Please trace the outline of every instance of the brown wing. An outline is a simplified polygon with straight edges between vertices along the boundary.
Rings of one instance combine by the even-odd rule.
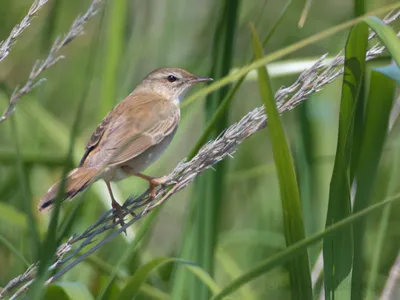
[[[91,167],[102,168],[108,166],[119,165],[136,157],[152,146],[157,144],[174,131],[179,121],[180,117],[179,109],[173,103],[162,98],[154,98],[154,94],[142,94],[131,95],[122,102],[110,113],[109,120],[100,138],[87,154],[83,164],[87,167]]]
[[[111,113],[110,111],[98,126],[95,131],[90,138],[85,148],[85,152],[80,162],[79,167],[81,167],[84,163],[87,157],[92,150],[97,146],[105,131],[108,125],[111,118],[110,117]]]

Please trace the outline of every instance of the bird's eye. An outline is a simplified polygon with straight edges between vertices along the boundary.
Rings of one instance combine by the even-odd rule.
[[[169,75],[167,78],[168,81],[171,82],[171,83],[176,81],[177,79],[178,78],[173,75]]]

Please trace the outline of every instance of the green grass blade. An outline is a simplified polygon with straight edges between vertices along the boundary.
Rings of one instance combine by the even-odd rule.
[[[124,32],[128,8],[128,0],[119,0],[117,1],[107,1],[107,15],[106,36],[104,44],[104,53],[103,60],[104,64],[102,72],[102,80],[100,96],[99,115],[100,120],[104,118],[104,117],[114,105],[117,96],[118,68],[124,45]]]
[[[79,107],[71,134],[71,141],[68,153],[65,161],[59,189],[56,196],[55,203],[45,239],[40,247],[39,254],[39,263],[37,275],[28,292],[28,299],[41,299],[44,292],[43,286],[46,280],[49,266],[50,266],[57,248],[57,231],[60,212],[61,198],[65,188],[66,180],[66,176],[68,171],[68,167],[71,163],[74,140],[77,133],[78,122],[80,118],[80,112],[83,110]],[[83,102],[82,100],[80,106],[84,103]]]
[[[236,261],[225,252],[227,251],[222,250],[220,246],[220,249],[218,249],[216,257],[221,268],[228,276],[230,280],[231,279],[239,277],[243,272],[243,271],[238,265]],[[253,288],[248,285],[244,285],[238,292],[242,293],[241,294],[241,299],[252,300],[256,300],[257,298],[256,294]]]
[[[306,21],[310,8],[311,8],[312,0],[305,0],[304,3],[305,1],[304,7],[301,14],[300,19],[298,23],[298,27],[301,28],[303,27]]]
[[[202,134],[189,154],[188,159],[193,158],[200,148],[204,145],[211,134],[214,130],[217,124],[225,114],[236,93],[242,85],[246,77],[246,74],[240,78],[230,90],[228,94],[223,99],[210,119],[207,125],[205,130]],[[276,29],[283,19],[288,9],[292,3],[292,0],[288,0],[278,17],[267,34],[263,42],[263,47],[267,44],[275,32]]]
[[[335,162],[330,184],[328,208],[326,224],[327,227],[336,222],[347,217],[350,213],[351,204],[350,201],[350,188],[352,181],[350,177],[350,171],[352,144],[355,114],[362,84],[362,80],[365,68],[365,56],[367,48],[368,28],[365,23],[361,23],[354,26],[350,32],[346,46],[345,55],[345,73],[343,77],[342,91],[340,109],[338,139]],[[352,263],[352,231],[344,230],[333,237],[326,238],[323,245],[325,293],[327,300],[334,296],[334,291],[343,280],[347,277],[350,272]]]
[[[289,149],[285,134],[276,105],[269,78],[265,66],[258,70],[260,92],[268,118],[268,130],[272,146],[273,154],[279,181],[281,199],[282,203],[283,217],[286,244],[289,246],[305,238],[304,226],[301,209],[300,199],[293,159]],[[290,263],[289,268],[292,296],[293,298],[302,299],[312,299],[311,278],[307,251]],[[262,57],[263,53],[261,42],[253,26],[252,27],[252,41],[256,59]]]
[[[136,233],[135,238],[132,242],[126,249],[119,260],[116,264],[112,273],[108,281],[104,286],[102,290],[97,298],[99,300],[103,300],[107,299],[108,292],[117,277],[121,267],[127,261],[131,260],[136,251],[139,244],[149,230],[153,223],[161,208],[156,208],[151,214],[146,217],[140,227]]]
[[[357,17],[362,15],[365,14],[366,10],[366,0],[354,0],[354,16],[356,16]]]
[[[182,259],[188,259],[196,256],[195,251],[198,250],[193,247],[195,237],[194,230],[194,219],[196,211],[197,203],[194,198],[189,206],[189,209],[186,218],[185,226],[182,243],[179,250],[179,257]],[[187,278],[189,272],[184,268],[175,268],[172,278],[173,278],[173,283],[171,289],[171,293],[172,299],[178,300],[184,298],[188,289],[190,286],[190,279]]]
[[[357,159],[353,158],[358,158],[360,151],[361,143],[360,138],[361,140],[362,133],[364,126],[363,120],[364,116],[364,105],[360,101],[356,108],[354,125],[353,140],[351,159],[350,174],[350,178],[354,178],[354,173],[357,167]],[[358,17],[366,13],[366,0],[354,0],[354,14],[353,12],[354,17]],[[365,90],[365,74],[362,79],[362,84],[360,92],[360,98],[363,99],[365,98],[364,94]]]
[[[389,226],[390,216],[392,212],[392,205],[388,204],[383,210],[381,218],[379,222],[379,226],[376,241],[374,247],[371,265],[371,269],[368,277],[367,292],[365,299],[372,300],[376,297],[374,293],[376,289],[376,285],[379,274],[379,269],[382,255],[385,244],[384,241],[385,236],[390,232]],[[390,194],[394,193],[397,187],[398,183],[398,178],[400,178],[400,170],[398,167],[400,164],[400,153],[399,140],[397,137],[397,141],[392,145],[395,147],[393,156],[393,162],[390,172],[390,179],[386,193]]]
[[[378,37],[385,46],[399,67],[400,67],[400,41],[397,36],[396,32],[389,26],[384,24],[383,21],[376,17],[369,17],[365,19],[365,21],[369,27],[373,29],[376,33]]]
[[[339,231],[344,229],[349,230],[351,225],[362,220],[367,216],[382,209],[388,205],[398,201],[400,201],[400,194],[388,198],[378,203],[374,204],[363,210],[353,214],[346,218],[326,228],[321,232],[313,235],[301,241],[297,242],[284,250],[276,254],[261,262],[253,268],[240,276],[223,288],[218,294],[213,296],[210,300],[219,300],[235,291],[245,284],[275,268],[284,264],[303,252],[308,247],[328,236],[334,235]]]
[[[241,86],[245,79],[245,76],[242,76],[221,102],[214,113],[211,117],[206,127],[201,136],[197,141],[195,145],[188,155],[188,159],[192,159],[206,142],[215,129],[216,125],[226,113],[227,110],[234,96]]]
[[[107,275],[113,276],[116,269],[115,266],[110,264],[106,261],[97,256],[93,255],[87,258],[86,261],[89,264],[97,271],[95,272],[101,272]],[[140,288],[140,294],[146,295],[152,299],[160,299],[165,300],[170,299],[169,295],[166,293],[148,284],[143,283]],[[129,277],[127,273],[123,270],[117,270],[116,278],[121,281],[126,281]],[[103,299],[109,299],[104,297]]]
[[[58,246],[58,235],[61,199],[64,192],[66,181],[66,176],[73,159],[73,153],[78,134],[78,130],[83,114],[84,105],[87,99],[89,89],[82,85],[81,88],[81,98],[78,105],[73,126],[71,131],[67,155],[63,166],[63,170],[59,189],[56,196],[55,203],[52,213],[46,236],[40,247],[38,258],[39,262],[37,274],[35,279],[30,289],[29,289],[27,297],[30,299],[34,299],[41,298],[44,292],[43,286],[49,272],[48,268],[50,266]],[[93,78],[94,62],[94,58],[88,60],[85,71],[88,78]],[[96,44],[97,40],[96,38],[92,40],[92,47]]]
[[[145,264],[135,272],[135,274],[128,279],[124,287],[121,292],[115,299],[130,300],[134,298],[138,293],[141,286],[152,271],[168,263],[177,263],[185,266],[203,282],[214,294],[218,293],[221,290],[213,280],[204,270],[190,262],[175,258],[165,257],[161,257],[152,260]]]
[[[395,88],[395,82],[390,78],[374,69],[371,74],[370,86],[365,117],[365,126],[359,161],[359,167],[356,174],[357,182],[357,190],[354,202],[354,212],[358,212],[367,207],[372,195],[380,159],[387,133],[390,114],[393,103]],[[364,248],[365,222],[360,222],[353,227],[354,245],[353,271],[352,278],[352,291],[351,295],[353,300],[363,299],[364,287]]]
[[[288,0],[285,5],[282,9],[278,16],[277,20],[274,23],[266,35],[265,39],[263,41],[263,47],[265,47],[268,43],[275,32],[277,28],[281,23],[288,10],[288,9],[293,2],[293,0]]]
[[[218,227],[220,216],[220,209],[223,199],[223,194],[227,169],[227,162],[224,161],[216,166],[215,171],[207,172],[195,181],[195,189],[196,193],[193,197],[192,201],[196,201],[198,207],[196,221],[193,228],[194,232],[193,246],[196,250],[193,256],[188,259],[194,261],[212,276],[214,273],[214,258],[218,235]],[[221,3],[221,11],[219,19],[216,25],[212,51],[212,57],[210,77],[217,79],[227,75],[232,67],[236,26],[239,13],[240,0],[226,0]],[[229,87],[226,86],[217,92],[207,97],[204,110],[207,121],[211,119],[218,108],[222,103],[229,91]],[[203,282],[193,277],[186,276],[181,279],[187,282],[192,280],[192,284],[189,289],[191,299],[208,299],[210,295],[209,290]],[[225,108],[221,109],[218,121],[210,133],[215,137],[225,129],[229,125],[228,120],[227,104]]]

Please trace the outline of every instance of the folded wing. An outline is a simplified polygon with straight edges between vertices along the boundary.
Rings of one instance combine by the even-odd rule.
[[[106,117],[92,136],[86,148],[86,152],[82,160],[81,165],[86,167],[99,168],[120,165],[136,157],[151,147],[159,143],[166,137],[173,133],[180,119],[180,114],[179,110],[174,103],[163,98],[154,98],[154,94],[142,94],[131,95],[118,105]]]

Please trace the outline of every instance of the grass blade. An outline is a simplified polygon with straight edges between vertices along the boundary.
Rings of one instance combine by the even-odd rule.
[[[200,148],[204,145],[218,123],[224,115],[236,93],[239,89],[243,83],[246,77],[246,74],[240,78],[230,90],[229,92],[220,103],[216,110],[210,119],[207,125],[205,130],[202,134],[189,154],[188,159],[193,158]],[[292,3],[292,0],[288,0],[282,10],[277,19],[268,32],[263,42],[263,47],[267,44],[275,32],[276,29],[283,19],[288,9]]]
[[[196,250],[188,259],[197,263],[207,272],[212,276],[214,271],[214,256],[217,240],[221,204],[223,200],[223,191],[225,184],[227,162],[222,162],[215,167],[215,172],[208,172],[195,181],[195,194],[193,194],[192,205],[197,205],[197,207],[193,231],[185,237],[193,241],[192,246]],[[221,14],[215,30],[212,54],[212,65],[210,77],[217,79],[227,75],[232,67],[232,61],[234,50],[235,32],[239,9],[240,0],[224,0],[221,5]],[[216,110],[220,104],[223,108],[219,110],[218,122],[214,123],[213,127],[208,126],[208,133],[215,137],[228,126],[228,99],[223,106],[222,104],[229,91],[229,87],[227,86],[216,93],[208,96],[206,100],[205,111],[206,120],[212,119]],[[208,299],[210,294],[208,289],[203,282],[190,276],[181,276],[179,282],[175,280],[175,284],[180,287],[187,286],[191,279],[192,284],[189,289],[191,293],[189,297],[193,299]],[[174,294],[180,299],[185,297],[174,292]]]
[[[66,177],[69,167],[72,163],[73,157],[73,152],[75,147],[75,143],[77,139],[79,125],[82,118],[84,105],[87,99],[88,90],[86,86],[81,86],[82,94],[76,111],[75,118],[71,132],[67,155],[64,162],[62,175],[61,177],[60,186],[57,192],[55,203],[52,213],[46,236],[40,248],[38,257],[39,263],[36,277],[30,289],[29,289],[27,297],[33,299],[41,298],[44,292],[43,286],[49,272],[48,268],[50,266],[57,249],[59,222],[61,199],[64,192],[66,181]],[[94,59],[89,59],[86,66],[86,73],[88,78],[92,78],[94,65]],[[92,40],[93,46],[97,39]]]
[[[379,273],[379,270],[384,244],[385,246],[384,239],[388,232],[390,217],[392,210],[391,203],[384,208],[379,224],[379,227],[376,241],[375,246],[373,251],[373,255],[371,265],[371,270],[368,279],[366,299],[369,300],[373,300],[375,297],[374,293]],[[400,169],[396,166],[399,166],[400,162],[400,152],[399,143],[398,139],[393,145],[395,149],[393,156],[393,162],[392,167],[390,171],[390,180],[388,184],[387,193],[389,194],[394,193],[397,187],[397,180],[400,176]]]
[[[373,29],[376,33],[378,37],[385,46],[397,64],[398,67],[400,67],[400,41],[397,37],[396,32],[389,26],[384,24],[383,21],[376,17],[369,17],[365,19],[365,21],[369,27]]]
[[[368,28],[365,23],[361,23],[354,26],[350,32],[346,46],[345,55],[345,70],[343,79],[339,123],[338,141],[337,145],[336,156],[330,184],[329,198],[326,225],[327,227],[347,217],[350,213],[350,188],[352,180],[350,173],[354,124],[355,114],[362,84],[362,80],[365,68],[365,57],[367,48]],[[327,300],[334,296],[334,291],[343,280],[347,277],[350,272],[352,264],[352,232],[344,230],[332,237],[326,238],[323,245],[325,293]]]
[[[362,15],[365,14],[366,10],[366,0],[354,0],[354,16],[356,16],[357,17]]]
[[[304,8],[303,8],[300,19],[298,23],[298,27],[301,28],[303,27],[306,21],[310,8],[311,8],[312,0],[305,0]]]
[[[104,117],[114,105],[117,94],[118,68],[124,45],[124,32],[128,8],[128,0],[121,0],[117,1],[107,1],[107,18],[106,39],[104,44],[105,48],[104,59],[103,73],[100,96],[99,115],[100,120],[104,118]]]
[[[265,67],[258,69],[259,87],[261,96],[268,116],[269,132],[275,164],[279,181],[280,190],[282,205],[286,244],[289,246],[301,240],[305,237],[298,186],[294,166],[293,159],[289,149],[285,134],[276,106],[274,95],[272,91],[271,84]],[[302,299],[312,299],[311,278],[307,251],[290,263],[289,268],[292,296],[293,298]],[[252,34],[252,41],[256,59],[262,57],[263,53],[261,42],[253,26],[251,26]]]
[[[380,159],[388,129],[389,119],[393,103],[395,88],[395,82],[390,78],[376,70],[372,70],[371,79],[365,117],[365,127],[363,136],[360,156],[358,165],[359,167],[356,174],[357,182],[357,190],[354,202],[354,212],[358,212],[367,207],[371,198]],[[361,221],[353,226],[354,246],[353,271],[352,278],[352,299],[363,299],[364,287],[363,289],[364,281],[364,248],[365,222]]]
[[[149,230],[149,228],[153,225],[154,221],[160,210],[160,208],[158,208],[145,218],[143,222],[140,227],[136,233],[135,238],[132,242],[126,249],[119,260],[116,264],[112,273],[108,281],[104,286],[97,299],[102,300],[107,298],[108,293],[112,286],[112,285],[117,277],[119,271],[121,266],[126,262],[131,260],[137,250],[139,244]]]

